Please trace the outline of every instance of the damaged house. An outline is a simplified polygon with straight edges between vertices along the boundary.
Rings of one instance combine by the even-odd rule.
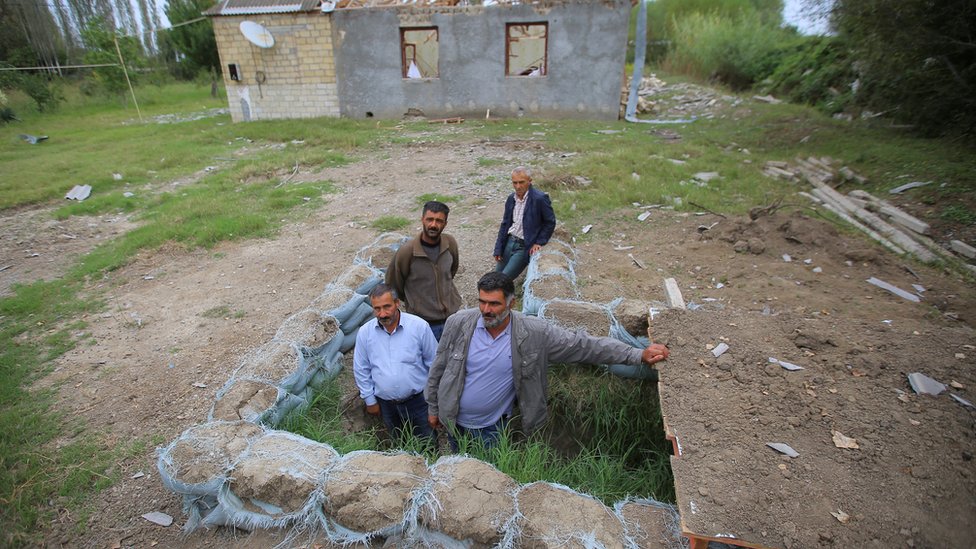
[[[460,117],[548,117],[613,120],[618,117],[631,5],[629,0],[563,0],[472,2],[437,0],[412,2],[385,0],[220,0],[204,14],[212,19],[233,121],[319,117],[398,118],[411,111],[433,118]]]

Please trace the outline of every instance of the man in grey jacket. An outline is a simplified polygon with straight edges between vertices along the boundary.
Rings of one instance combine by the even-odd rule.
[[[529,434],[542,426],[547,418],[547,370],[550,363],[641,364],[651,365],[666,359],[670,353],[665,345],[653,344],[641,350],[609,337],[592,337],[583,332],[573,332],[551,324],[545,320],[512,311],[515,283],[502,272],[490,272],[478,280],[479,309],[464,309],[448,318],[425,389],[430,425],[436,429],[447,428],[452,447],[456,452],[458,435],[479,439],[489,446],[495,443],[517,399],[524,431]]]

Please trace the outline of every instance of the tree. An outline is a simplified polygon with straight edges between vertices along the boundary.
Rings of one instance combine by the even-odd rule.
[[[124,94],[127,90],[126,74],[119,65],[119,51],[125,64],[129,68],[129,79],[135,79],[135,72],[130,68],[144,68],[145,60],[140,44],[136,38],[125,36],[122,30],[116,29],[101,17],[90,20],[81,32],[86,51],[84,58],[87,64],[115,64],[116,66],[99,67],[92,69],[92,76],[96,84],[109,94]]]
[[[203,71],[212,72],[219,68],[220,62],[212,25],[208,19],[170,29],[164,36],[164,47],[178,53],[182,58],[179,63],[178,75],[188,79]],[[166,13],[173,26],[200,18],[203,11],[213,5],[213,0],[170,0]]]
[[[840,34],[851,47],[859,75],[859,83],[854,100],[872,110],[889,112],[896,119],[913,124],[917,129],[926,134],[958,133],[976,135],[976,36],[972,33],[976,26],[976,4],[971,0],[836,0],[832,14],[834,24]]]

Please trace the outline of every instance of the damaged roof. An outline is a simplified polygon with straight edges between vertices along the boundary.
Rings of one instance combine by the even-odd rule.
[[[320,10],[321,0],[218,0],[214,6],[203,12],[203,15],[211,16],[224,15],[241,15],[308,12]]]

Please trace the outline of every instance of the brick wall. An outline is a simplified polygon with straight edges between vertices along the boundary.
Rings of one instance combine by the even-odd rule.
[[[339,108],[332,37],[332,19],[330,15],[314,12],[297,14],[274,14],[243,16],[222,16],[212,18],[232,119],[236,122],[254,120],[339,116]],[[250,43],[240,32],[239,25],[244,20],[256,22],[267,28],[274,37],[275,43],[272,48],[261,48]],[[230,80],[229,64],[238,65],[239,81]]]

